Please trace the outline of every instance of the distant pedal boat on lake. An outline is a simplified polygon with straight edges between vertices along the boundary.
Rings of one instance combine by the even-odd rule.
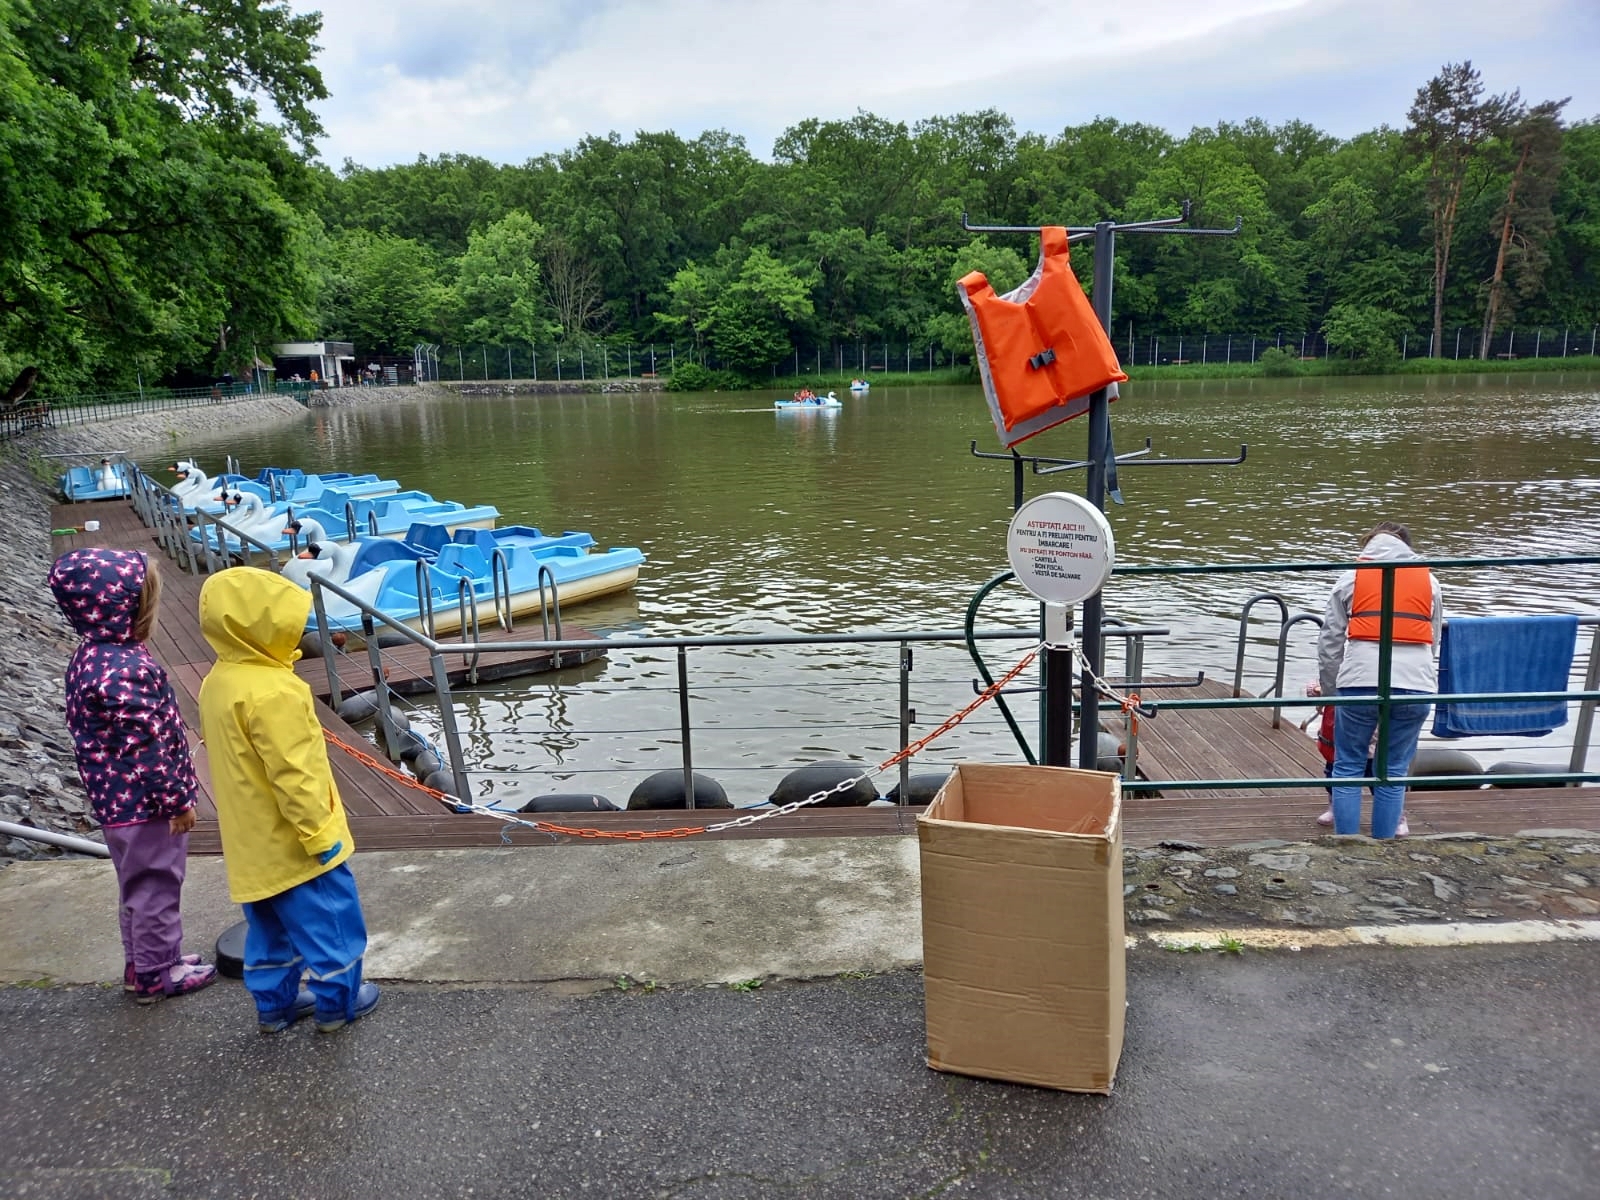
[[[842,403],[831,390],[826,396],[819,396],[803,388],[790,399],[778,399],[774,401],[774,407],[779,410],[808,410],[838,408],[842,407]]]

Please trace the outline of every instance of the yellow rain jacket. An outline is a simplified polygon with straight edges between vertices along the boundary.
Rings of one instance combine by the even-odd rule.
[[[202,587],[199,602],[200,628],[218,656],[199,691],[200,716],[232,900],[244,904],[277,895],[341,864],[352,854],[354,843],[328,761],[322,728],[315,714],[310,689],[292,670],[311,605],[310,593],[275,573],[239,566],[212,575]],[[337,846],[341,848],[324,862],[318,858]]]

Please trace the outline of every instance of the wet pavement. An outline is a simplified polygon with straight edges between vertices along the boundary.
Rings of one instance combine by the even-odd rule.
[[[1585,945],[1180,953],[1143,946],[1130,953],[1127,1041],[1112,1096],[1074,1095],[937,1074],[924,1065],[920,974],[912,970],[750,988],[389,985],[378,1011],[336,1036],[303,1025],[273,1039],[257,1035],[248,998],[233,980],[191,997],[140,1009],[111,986],[0,989],[6,1048],[0,1059],[0,1195],[58,1200],[165,1197],[744,1197],[1309,1197],[1326,1195],[1593,1200],[1600,1177],[1600,947]]]

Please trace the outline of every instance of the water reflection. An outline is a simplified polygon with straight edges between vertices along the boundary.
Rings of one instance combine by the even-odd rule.
[[[374,471],[445,498],[498,505],[505,522],[591,531],[602,545],[638,545],[650,557],[635,592],[570,610],[565,619],[598,633],[732,634],[958,627],[971,594],[1003,567],[1012,482],[1008,463],[972,458],[968,442],[994,447],[982,395],[970,388],[883,389],[834,411],[774,412],[769,394],[570,395],[411,400],[380,408],[313,411],[304,427],[247,432],[190,447],[206,466],[233,452],[251,468],[267,462]],[[1600,551],[1600,378],[1556,375],[1363,380],[1213,381],[1130,385],[1112,412],[1119,449],[1153,438],[1157,456],[1225,457],[1250,444],[1241,467],[1124,469],[1125,504],[1110,511],[1121,563],[1284,562],[1349,558],[1363,531],[1384,517],[1409,521],[1424,553],[1459,557]],[[894,646],[695,651],[690,653],[694,758],[744,803],[765,796],[787,767],[822,756],[876,761],[896,749]],[[498,684],[460,702],[475,760],[500,796],[578,789],[624,798],[643,774],[680,765],[675,660],[617,652],[599,675]],[[1145,648],[1149,673],[1231,677],[1239,608],[1252,592],[1276,589],[1296,608],[1319,612],[1331,578],[1276,573],[1260,577],[1115,577],[1106,590],[1106,614],[1173,630]],[[1597,611],[1594,569],[1441,570],[1450,613]],[[911,691],[924,730],[971,698],[972,664],[955,648],[919,648]],[[1015,750],[999,715],[987,710],[930,749],[922,765]],[[1275,621],[1253,626],[1245,684],[1258,691],[1272,678]],[[1036,606],[1009,586],[985,604],[983,624],[1030,623]],[[1040,454],[1073,459],[1084,454],[1082,421],[1030,441]],[[1290,656],[1291,689],[1314,675],[1313,629],[1297,629]],[[1083,486],[1079,474],[1027,478],[1027,493]],[[1015,659],[1012,648],[989,647],[997,671]],[[1032,732],[1032,703],[1019,697],[1019,720]],[[1537,742],[1520,757],[1560,758]]]

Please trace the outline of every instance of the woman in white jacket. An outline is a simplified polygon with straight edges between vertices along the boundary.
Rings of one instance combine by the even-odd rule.
[[[1324,696],[1373,696],[1378,692],[1379,678],[1382,570],[1374,566],[1341,574],[1329,598],[1318,643],[1320,687]],[[1436,655],[1442,621],[1440,586],[1425,566],[1396,569],[1390,648],[1390,695],[1433,694],[1437,689]],[[1361,787],[1339,785],[1339,780],[1363,777],[1378,720],[1378,704],[1338,706],[1335,717],[1332,804],[1335,833],[1352,834],[1360,832]],[[1430,704],[1393,704],[1390,709],[1385,765],[1388,777],[1403,776],[1408,772]],[[1407,526],[1389,521],[1378,524],[1363,540],[1360,561],[1397,562],[1418,559]],[[1370,831],[1374,838],[1394,838],[1402,817],[1405,785],[1387,784],[1375,787]]]

